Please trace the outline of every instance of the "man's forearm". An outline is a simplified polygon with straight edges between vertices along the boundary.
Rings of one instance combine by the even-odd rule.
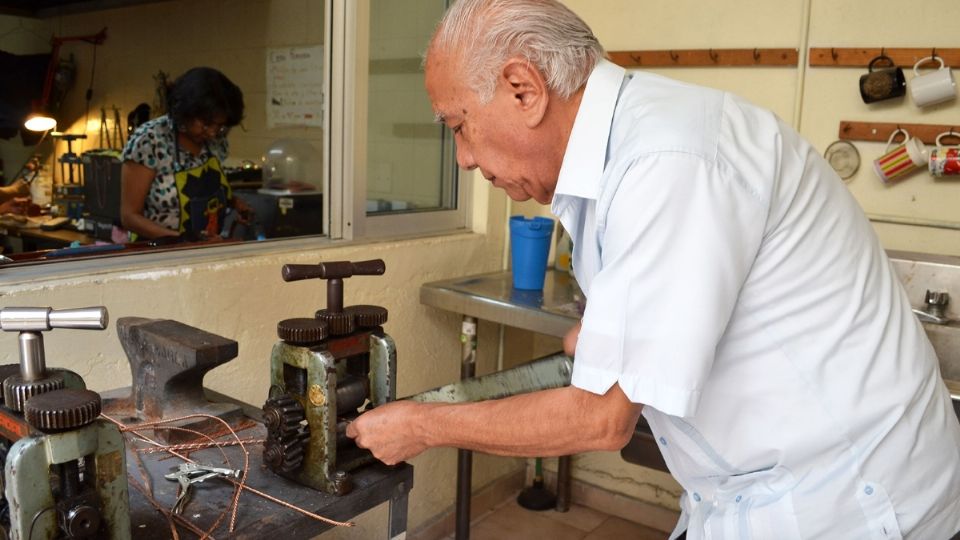
[[[385,404],[361,415],[347,427],[347,435],[355,440],[358,446],[370,449],[377,458],[388,464],[394,464],[411,458],[432,447],[454,447],[508,456],[554,456],[594,450],[615,450],[623,447],[632,436],[642,405],[631,403],[616,384],[602,396],[572,387],[549,390],[483,402],[463,404],[418,403],[403,400]]]
[[[502,455],[517,456],[555,456],[595,450],[616,450],[624,446],[632,434],[642,407],[631,403],[616,385],[602,397],[573,387],[549,390],[484,402],[449,405],[431,405],[424,410],[422,420],[417,425],[428,447],[455,447]]]

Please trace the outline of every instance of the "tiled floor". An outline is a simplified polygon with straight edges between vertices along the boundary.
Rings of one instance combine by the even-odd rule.
[[[551,510],[539,512],[530,511],[521,507],[512,498],[472,522],[470,533],[471,540],[538,540],[542,539],[557,540],[666,540],[669,535],[661,531],[645,527],[630,521],[607,515],[583,506],[573,505],[567,513],[561,513]],[[454,536],[449,536],[446,540],[451,540]]]

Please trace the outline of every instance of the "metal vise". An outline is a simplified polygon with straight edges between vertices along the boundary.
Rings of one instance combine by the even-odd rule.
[[[107,310],[102,307],[61,310],[45,308],[0,308],[0,330],[19,332],[20,365],[0,366],[0,374],[3,378],[4,405],[0,410],[0,445],[5,451],[4,494],[9,513],[9,537],[14,540],[37,538],[72,538],[123,540],[131,537],[123,437],[116,426],[100,418],[101,398],[97,393],[85,389],[84,382],[76,373],[46,367],[42,332],[62,328],[103,330],[107,325]]]
[[[125,390],[107,393],[107,412],[135,417],[139,422],[149,422],[201,413],[219,417],[232,424],[239,421],[243,416],[241,407],[237,404],[212,402],[207,399],[203,385],[203,378],[208,371],[236,357],[238,353],[238,342],[199,329],[174,320],[125,317],[117,320],[118,335],[131,369],[132,385],[129,395],[125,395]],[[223,425],[211,419],[197,418],[169,424],[169,426],[183,428],[209,435],[221,434]],[[183,442],[195,438],[195,433],[173,429],[156,431],[159,437],[169,443]]]
[[[343,279],[358,275],[383,275],[386,266],[381,259],[361,262],[331,262],[314,265],[285,265],[282,270],[283,280],[290,281],[317,278],[327,280],[327,307],[316,312],[314,318],[297,318],[280,321],[278,325],[279,342],[273,348],[270,365],[271,384],[269,398],[263,407],[264,421],[268,429],[268,439],[264,446],[264,462],[276,473],[313,488],[334,494],[344,494],[353,489],[348,472],[375,460],[368,451],[358,448],[345,434],[347,424],[355,418],[362,407],[379,405],[394,400],[396,391],[396,350],[393,340],[383,332],[382,325],[387,321],[387,309],[368,305],[343,306]]]

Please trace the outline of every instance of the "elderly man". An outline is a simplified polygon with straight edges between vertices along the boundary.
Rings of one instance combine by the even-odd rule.
[[[604,59],[602,48],[584,21],[554,0],[460,0],[449,9],[431,42],[426,61],[426,87],[438,118],[455,133],[459,166],[478,171],[514,199],[548,203],[575,241],[574,270],[588,300],[581,326],[565,339],[566,349],[577,352],[571,387],[463,405],[394,403],[363,414],[347,432],[386,463],[396,463],[433,447],[455,447],[513,456],[557,455],[623,447],[642,411],[654,432],[670,470],[684,488],[681,519],[672,537],[789,539],[810,538],[948,538],[960,529],[960,430],[933,351],[868,221],[835,173],[806,141],[771,113],[731,95],[643,73],[629,73]]]

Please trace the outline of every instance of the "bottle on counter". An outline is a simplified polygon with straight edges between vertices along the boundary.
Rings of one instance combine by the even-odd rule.
[[[571,272],[572,242],[568,234],[558,222],[557,229],[557,241],[555,253],[555,260],[554,267],[558,270],[567,272]]]

